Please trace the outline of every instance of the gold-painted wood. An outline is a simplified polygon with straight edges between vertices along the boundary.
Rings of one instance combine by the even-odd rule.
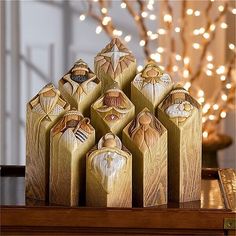
[[[111,132],[119,136],[120,136],[123,129],[133,118],[135,114],[135,107],[124,93],[119,89],[109,89],[91,106],[91,122],[96,131],[96,138],[97,140],[107,133]]]
[[[233,211],[236,211],[236,172],[234,169],[230,169],[230,168],[228,169],[221,169],[218,171],[220,179],[222,189],[224,194],[225,202],[226,206]]]
[[[120,88],[126,93],[129,98],[130,96],[130,83],[134,78],[136,74],[136,60],[132,53],[124,46],[118,38],[114,38],[95,58],[94,63],[95,73],[102,82],[102,91],[104,92],[115,82],[117,82]]]
[[[52,129],[50,139],[51,143],[50,158],[50,194],[49,199],[50,203],[62,205],[72,206],[85,205],[85,178],[86,154],[95,144],[95,130],[90,124],[89,118],[84,118],[82,114],[74,109],[66,113]]]
[[[86,160],[86,205],[92,207],[132,207],[132,158],[131,154],[122,144],[119,138],[112,133],[108,133],[103,137],[100,140],[97,146],[90,151],[87,155]]]
[[[48,200],[49,169],[50,147],[50,129],[67,110],[69,110],[70,105],[61,98],[59,90],[57,90],[52,84],[48,84],[27,104],[26,127],[26,197],[35,199],[40,200]]]
[[[70,71],[59,80],[59,89],[63,97],[67,102],[71,104],[71,107],[73,107],[80,111],[85,117],[90,117],[90,107],[93,102],[101,95],[101,82],[91,70],[88,66],[84,61],[80,59],[74,65]]]
[[[142,207],[154,206],[158,205],[167,204],[167,131],[157,118],[145,108],[144,110],[137,115],[138,116],[124,128],[122,135],[122,139],[125,146],[130,150],[133,155],[133,206]]]
[[[201,182],[201,166],[202,154],[201,150],[202,142],[202,116],[201,107],[181,86],[177,85],[166,97],[158,107],[157,113],[157,117],[168,130],[168,198],[172,201],[183,202],[200,200]]]
[[[140,112],[146,107],[154,114],[158,105],[170,91],[173,87],[173,83],[171,78],[168,74],[163,72],[157,65],[155,62],[151,61],[146,64],[146,65],[142,71],[136,75],[134,79],[131,84],[131,100],[135,106],[136,114]]]

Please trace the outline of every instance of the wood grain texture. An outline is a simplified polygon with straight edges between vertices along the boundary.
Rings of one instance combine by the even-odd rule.
[[[76,115],[70,114],[76,111],[70,111],[63,117],[67,117],[66,121],[64,125],[66,126],[66,122],[75,122],[77,116],[78,122],[73,128],[71,125],[65,129],[64,127],[55,134],[54,133],[57,123],[52,130],[51,129],[50,142],[51,143],[50,150],[50,192],[49,201],[54,204],[72,206],[85,205],[85,183],[86,185],[85,176],[85,168],[86,162],[85,157],[87,152],[94,146],[95,142],[95,130],[89,124],[88,118],[85,118],[78,114]],[[87,137],[82,139],[76,137],[77,132],[83,133]],[[61,123],[62,119],[58,124]]]
[[[40,91],[38,95],[33,98],[27,105],[26,126],[26,184],[25,189],[27,198],[33,198],[39,200],[48,200],[49,171],[50,145],[50,130],[52,127],[65,112],[65,111],[69,109],[69,104],[64,101],[60,96],[60,92],[52,85],[48,84]]]
[[[93,102],[101,95],[101,82],[91,70],[86,63],[79,59],[75,64],[70,71],[59,80],[58,85],[62,95],[65,100],[73,107],[80,111],[85,117],[90,117],[90,107]]]
[[[107,133],[111,132],[121,137],[121,134],[124,127],[132,120],[135,115],[135,107],[128,98],[121,90],[117,89],[110,89],[96,101],[91,107],[91,122],[96,131],[96,140],[98,141],[101,137]],[[115,100],[113,102],[113,95],[109,96],[109,98],[107,94],[114,93],[112,92],[119,93],[121,101],[116,102],[116,98],[114,97]],[[114,116],[114,120],[108,118]],[[105,102],[108,100],[109,102]]]
[[[94,69],[95,73],[102,82],[102,91],[105,92],[107,88],[111,86],[115,82],[117,82],[120,88],[130,97],[130,84],[136,74],[136,60],[129,50],[124,46],[118,38],[114,38],[95,58],[94,63]]]
[[[123,148],[121,143],[116,135],[116,140],[118,140],[119,144],[114,144],[114,138],[110,138],[104,141],[104,145],[99,145],[91,152],[87,155],[86,160],[86,206],[93,207],[132,207],[132,155]],[[108,133],[105,137],[108,135],[113,135]]]
[[[168,197],[170,201],[184,202],[191,201],[200,200],[201,182],[201,165],[202,131],[201,108],[196,101],[191,103],[193,107],[190,116],[186,118],[183,117],[179,118],[170,118],[165,112],[167,108],[171,103],[170,99],[167,97],[165,101],[158,106],[157,115],[158,118],[168,130]],[[190,98],[188,94],[188,100],[193,100],[193,98]],[[167,101],[168,105],[162,104]]]
[[[154,126],[145,127],[141,125],[139,128],[134,127],[134,131],[136,128],[136,136],[130,134],[129,130],[132,125],[133,121],[128,124],[124,129],[122,135],[122,139],[125,146],[130,150],[133,155],[133,206],[143,207],[147,207],[165,204],[167,204],[167,131],[164,127],[148,110],[149,109],[144,109],[140,114],[139,112],[136,122],[141,122],[142,117],[145,111],[150,115],[154,124],[157,122],[159,127]],[[142,140],[144,138],[141,146],[137,138]],[[152,135],[156,135],[157,133],[158,137],[154,136],[152,141]],[[146,130],[142,135],[142,130],[146,129]],[[142,138],[143,134],[145,136]]]

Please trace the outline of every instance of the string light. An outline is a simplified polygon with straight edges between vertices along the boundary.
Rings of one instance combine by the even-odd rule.
[[[178,54],[177,53],[175,57],[176,61],[179,61],[183,58]]]
[[[141,13],[141,15],[144,19],[145,18],[148,16],[148,13],[144,11],[144,12]]]
[[[168,14],[165,14],[163,20],[165,21],[163,22],[168,22],[168,23],[172,22],[172,16]]]
[[[208,69],[207,71],[206,69],[206,75],[208,76],[212,76],[213,75],[212,71]]]
[[[124,9],[126,8],[126,3],[124,2],[123,1],[120,5],[121,8]]]
[[[145,41],[143,40],[142,39],[139,43],[139,44],[141,47],[145,46]]]
[[[143,68],[142,64],[141,66],[140,64],[137,68],[138,72],[140,72]]]
[[[183,72],[183,76],[184,78],[188,78],[189,76],[189,70],[185,69]]]
[[[233,8],[231,12],[233,13],[231,14],[236,14],[236,8]]]
[[[203,104],[205,100],[205,98],[204,97],[200,97],[198,100],[200,104]]]
[[[194,13],[195,16],[200,16],[201,14],[202,13],[198,10],[197,9]]]
[[[224,22],[222,22],[220,26],[222,29],[225,29],[229,26]]]
[[[209,31],[214,31],[216,27],[215,24],[211,24],[209,29],[211,30]]]
[[[203,113],[207,113],[210,108],[211,107],[209,103],[207,103],[203,106],[202,111],[203,109]]]
[[[104,25],[106,25],[111,21],[111,17],[107,16],[105,16],[102,21],[103,26]]]
[[[178,33],[181,31],[180,28],[181,27],[175,27],[175,32]]]
[[[207,61],[211,62],[212,60],[213,62],[213,56],[212,55],[208,55],[207,57]]]
[[[200,48],[200,44],[198,43],[193,43],[193,45],[192,45],[194,49],[199,49]]]
[[[227,83],[225,87],[228,89],[231,89],[232,87],[233,86],[229,83]]]
[[[154,40],[158,38],[158,34],[151,34],[150,37],[151,40]]]
[[[209,115],[209,120],[214,120],[215,119],[215,115]]]
[[[126,35],[128,36],[125,36],[124,40],[127,42],[130,42],[131,38],[131,35]]]
[[[218,67],[216,71],[217,75],[218,73],[219,75],[224,73],[225,71],[225,66],[222,65]]]
[[[158,53],[163,53],[164,52],[164,48],[162,47],[158,47],[157,50]]]
[[[192,15],[193,13],[193,9],[189,8],[188,10],[187,8],[186,14],[188,15]]]
[[[173,71],[176,72],[178,71],[178,66],[174,65],[172,68]]]
[[[213,110],[218,110],[219,109],[219,105],[218,104],[214,104],[213,106]]]
[[[81,14],[79,18],[81,20],[79,21],[84,21],[86,17],[85,16],[84,14]]]
[[[227,115],[225,111],[223,111],[220,113],[220,117],[224,119],[226,116]]]
[[[185,57],[184,60],[184,64],[187,65],[189,64],[190,60],[190,58],[189,57]]]
[[[152,13],[149,17],[150,20],[156,20],[156,16],[153,14]]]
[[[150,55],[151,59],[155,60],[157,62],[161,62],[161,55],[158,53],[154,53]]]
[[[158,34],[162,35],[166,34],[166,30],[161,28],[158,30]]]
[[[199,90],[198,93],[198,97],[203,97],[204,95],[204,91],[203,90]]]
[[[205,137],[205,140],[208,136],[208,132],[206,131],[204,131],[202,135],[204,139]]]
[[[101,26],[97,26],[96,29],[96,34],[100,34],[102,30],[102,27]]]
[[[221,97],[222,100],[225,101],[227,100],[227,95],[226,94],[222,94]]]
[[[214,67],[215,66],[211,63],[208,63],[207,66],[208,69],[213,69]]]
[[[226,76],[225,75],[221,75],[220,78],[221,81],[225,81],[226,80]]]
[[[186,82],[184,86],[185,89],[188,90],[189,90],[190,86],[191,88],[191,83],[190,82]]]
[[[108,12],[107,8],[102,8],[101,11],[104,15],[105,14]]]
[[[218,10],[221,12],[225,11],[224,10],[224,6],[223,5],[219,5],[221,6],[218,6]]]
[[[231,43],[228,45],[229,49],[234,50],[235,49],[235,45],[232,43]]]
[[[205,32],[203,35],[203,36],[205,39],[209,39],[210,35],[209,33]]]
[[[116,36],[120,36],[124,33],[122,31],[115,29],[113,31],[113,35]]]

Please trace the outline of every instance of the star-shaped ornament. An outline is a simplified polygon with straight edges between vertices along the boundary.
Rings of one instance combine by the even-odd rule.
[[[119,50],[116,44],[112,47],[112,48],[110,52],[102,53],[101,55],[106,57],[110,57],[111,59],[111,63],[113,67],[114,71],[115,71],[117,66],[119,62],[121,57],[129,55],[130,54],[125,52],[119,51]]]

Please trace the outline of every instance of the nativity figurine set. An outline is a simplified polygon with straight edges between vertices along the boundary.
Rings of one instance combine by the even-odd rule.
[[[201,148],[202,144],[201,127],[201,107],[195,99],[179,84],[175,84],[170,76],[159,68],[156,63],[152,61],[148,62],[142,71],[137,73],[135,59],[131,52],[122,44],[120,40],[115,38],[94,58],[94,73],[82,59],[78,60],[70,70],[59,81],[58,89],[52,84],[47,85],[32,99],[27,103],[26,134],[26,198],[45,201],[50,204],[71,206],[106,207],[150,207],[167,204],[169,202],[184,202],[200,200],[201,178]]]

